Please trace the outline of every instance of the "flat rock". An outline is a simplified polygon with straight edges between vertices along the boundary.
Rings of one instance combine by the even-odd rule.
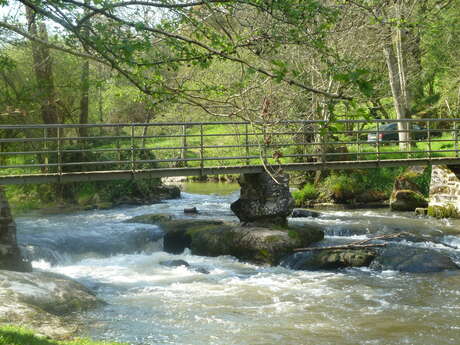
[[[224,224],[218,226],[192,230],[187,233],[191,239],[191,249],[193,254],[200,255],[210,256],[231,255],[241,260],[260,264],[277,265],[282,258],[292,253],[295,248],[307,246],[324,238],[324,232],[317,230],[309,230],[300,228],[292,229],[274,229],[258,227],[246,227]]]
[[[86,310],[95,307],[104,303],[95,296],[92,292],[82,285],[64,276],[48,272],[36,272],[26,273],[7,271],[2,270],[0,274],[0,323],[28,327],[41,334],[55,338],[68,336],[74,333],[77,329],[76,323],[71,321],[67,316],[74,312]]]
[[[369,249],[342,249],[328,250],[319,250],[300,252],[294,254],[285,259],[281,264],[282,266],[298,270],[323,270],[336,269],[350,267],[367,267],[376,256],[376,251]]]
[[[432,249],[415,247],[400,245],[389,245],[386,248],[379,250],[379,254],[370,266],[372,269],[381,270],[392,270],[411,273],[427,273],[438,272],[448,270],[458,270],[460,267],[454,263],[452,259],[449,256]]]

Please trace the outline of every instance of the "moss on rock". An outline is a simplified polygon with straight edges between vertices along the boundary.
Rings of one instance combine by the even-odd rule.
[[[390,206],[391,210],[396,211],[415,211],[416,208],[423,208],[428,206],[428,202],[422,194],[412,190],[407,189],[403,190],[397,190],[393,192],[390,201]]]
[[[460,213],[455,206],[451,204],[446,204],[448,205],[442,206],[434,205],[428,206],[427,214],[432,217],[439,218],[460,218]]]

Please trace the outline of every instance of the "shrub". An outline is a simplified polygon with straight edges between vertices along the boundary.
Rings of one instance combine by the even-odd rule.
[[[295,190],[292,194],[295,200],[296,206],[299,207],[305,206],[307,202],[311,200],[315,200],[318,197],[319,193],[315,186],[311,183],[306,183],[300,190],[296,191]]]

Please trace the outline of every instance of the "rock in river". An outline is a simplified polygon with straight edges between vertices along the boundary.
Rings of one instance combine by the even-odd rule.
[[[247,223],[258,226],[263,226],[275,224],[284,226],[287,225],[287,218],[291,213],[294,207],[294,200],[289,192],[288,176],[280,174],[275,177],[265,172],[263,173],[243,174],[238,181],[241,187],[240,198],[231,204],[231,209],[242,223]]]
[[[303,270],[318,270],[335,269],[349,267],[359,267],[368,266],[375,257],[377,253],[373,250],[369,249],[343,249],[335,250],[329,249],[331,250],[315,250],[296,253],[283,260],[281,265],[292,269]]]
[[[316,218],[321,216],[321,213],[307,209],[301,208],[295,208],[292,212],[291,217],[294,218],[298,218],[309,217]]]
[[[53,338],[68,336],[76,331],[76,326],[71,324],[68,319],[62,318],[73,312],[89,309],[103,303],[89,290],[82,285],[64,276],[47,272],[38,272],[24,273],[1,270],[0,275],[0,323],[26,327]]]
[[[438,272],[446,270],[458,270],[459,266],[454,263],[450,257],[433,249],[415,247],[395,244],[392,244],[383,249],[379,250],[379,254],[369,267],[379,270],[392,270],[411,273],[423,273]]]
[[[193,254],[207,256],[231,255],[243,260],[258,263],[276,265],[285,256],[292,253],[294,248],[305,247],[324,238],[324,232],[316,228],[298,227],[289,229],[285,228],[274,229],[266,227],[248,227],[233,223],[226,223],[221,221],[209,220],[169,219],[163,216],[146,216],[133,218],[130,222],[151,222],[158,225],[165,232],[164,239],[164,251],[174,254],[182,253],[185,248],[190,248]]]
[[[411,190],[399,190],[392,193],[390,200],[390,206],[391,210],[396,211],[415,211],[416,208],[425,208],[429,205],[427,201],[422,194]]]

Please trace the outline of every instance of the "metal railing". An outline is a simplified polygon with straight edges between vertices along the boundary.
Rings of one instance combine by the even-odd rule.
[[[0,184],[16,184],[155,177],[159,176],[196,175],[255,172],[270,166],[291,170],[339,169],[387,166],[437,164],[460,164],[458,141],[459,119],[425,119],[421,120],[402,120],[397,123],[393,120],[344,120],[332,122],[318,121],[284,121],[263,123],[235,122],[145,123],[67,125],[0,125]],[[77,132],[80,127],[87,127],[88,136],[80,137]],[[403,140],[399,140],[399,133],[409,134]]]

